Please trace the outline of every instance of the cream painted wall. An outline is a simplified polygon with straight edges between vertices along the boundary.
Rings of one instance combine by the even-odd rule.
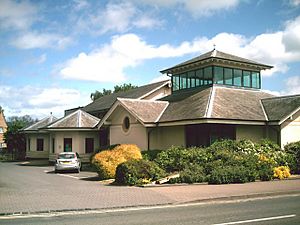
[[[247,139],[249,139],[254,142],[257,142],[266,137],[265,132],[265,126],[249,125],[237,125],[236,128],[236,140]]]
[[[169,127],[159,127],[153,128],[153,129],[150,134],[150,149],[166,149],[172,146],[186,146],[185,139],[185,130],[184,126],[173,126]]]
[[[142,150],[146,150],[148,145],[147,138],[147,131],[145,127],[122,107],[118,106],[110,117],[109,120],[111,121],[110,132],[110,143],[111,145],[116,144],[135,144]],[[130,122],[130,127],[128,131],[124,131],[122,125],[123,125],[123,121],[125,117],[128,117]]]
[[[48,158],[49,154],[49,134],[45,133],[31,133],[33,134],[28,133],[27,135],[26,133],[26,157],[29,158]],[[44,151],[37,151],[37,140],[38,138],[42,138],[44,141]],[[29,140],[30,138],[30,143],[29,143],[28,139]],[[30,146],[28,145],[30,144]]]
[[[300,141],[300,111],[294,115],[283,123],[281,126],[281,146],[283,149],[284,145],[285,145],[292,142]]]

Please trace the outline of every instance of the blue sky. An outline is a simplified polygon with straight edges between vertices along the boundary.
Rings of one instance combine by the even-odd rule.
[[[212,50],[215,43],[216,49],[267,64],[273,65],[274,69],[262,72],[263,78],[262,89],[278,95],[300,94],[300,0],[136,0],[91,1],[85,0],[46,0],[42,1],[24,0],[0,0],[0,105],[4,108],[6,117],[28,115],[39,118],[45,117],[51,112],[60,117],[65,109],[90,104],[90,93],[96,90],[111,89],[117,84],[128,83],[139,85],[165,79],[158,71]]]

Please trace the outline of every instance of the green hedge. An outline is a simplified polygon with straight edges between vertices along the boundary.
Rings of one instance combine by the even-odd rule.
[[[288,155],[288,159],[290,163],[289,167],[290,167],[292,173],[296,174],[300,174],[300,141],[297,142],[291,143],[290,143],[284,146],[284,149]]]

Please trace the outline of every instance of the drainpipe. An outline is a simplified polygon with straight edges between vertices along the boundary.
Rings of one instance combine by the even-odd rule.
[[[155,127],[154,128],[150,128],[147,133],[147,149],[149,152],[150,148],[150,139],[152,131],[153,131],[158,127],[158,123],[155,123]]]

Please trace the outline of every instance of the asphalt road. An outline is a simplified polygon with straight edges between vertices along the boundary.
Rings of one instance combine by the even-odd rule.
[[[156,224],[189,225],[216,224],[220,225],[239,224],[264,225],[262,224],[275,225],[300,225],[300,196],[284,197],[265,199],[241,201],[222,203],[215,203],[197,204],[173,206],[164,206],[158,208],[138,209],[132,210],[124,209],[124,211],[114,211],[108,212],[100,211],[97,213],[90,213],[82,215],[75,214],[71,215],[60,215],[37,218],[5,219],[0,219],[0,224],[20,224],[24,225],[31,224],[54,224],[77,225],[81,224],[90,225],[94,224],[109,225],[152,225]]]

